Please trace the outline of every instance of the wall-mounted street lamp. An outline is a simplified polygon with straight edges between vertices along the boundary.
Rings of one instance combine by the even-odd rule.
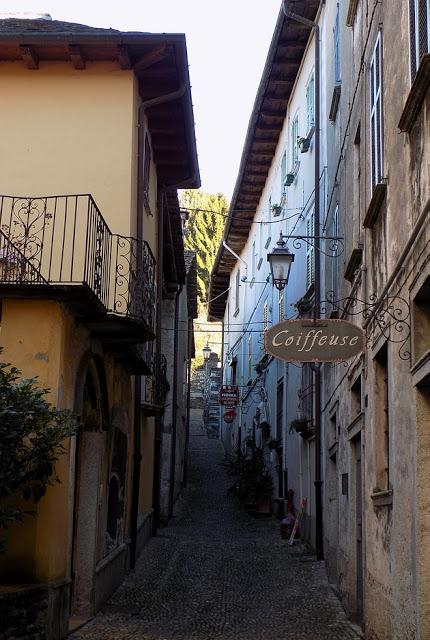
[[[285,235],[281,232],[280,237],[273,250],[267,256],[270,265],[272,281],[278,290],[282,291],[288,282],[292,262],[294,261],[295,255],[291,253],[285,243],[284,238],[292,242],[293,247],[299,251],[302,247],[303,243],[312,247],[327,257],[335,258],[341,255],[344,249],[343,238],[339,236],[327,236]],[[321,249],[321,241],[325,242],[325,249]]]
[[[272,281],[278,290],[282,291],[288,282],[292,261],[293,263],[295,257],[288,249],[281,233],[278,241],[272,251],[272,252],[267,255],[267,259],[270,265]]]
[[[212,351],[208,344],[206,344],[206,346],[202,349],[205,363],[208,362],[209,359]]]

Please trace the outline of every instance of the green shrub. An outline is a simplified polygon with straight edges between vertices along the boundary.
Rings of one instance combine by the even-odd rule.
[[[22,508],[22,499],[35,503],[45,494],[47,485],[60,482],[55,470],[55,463],[65,451],[64,440],[75,432],[76,422],[68,411],[57,409],[49,404],[45,397],[49,390],[37,387],[37,379],[22,379],[20,370],[4,362],[0,362],[0,529],[6,529],[11,523],[22,520],[27,515],[35,515],[34,510]]]

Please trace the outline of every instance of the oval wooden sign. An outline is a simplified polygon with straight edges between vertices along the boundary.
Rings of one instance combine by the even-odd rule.
[[[289,362],[333,362],[351,359],[362,352],[365,342],[365,331],[348,321],[333,319],[314,320],[308,319],[282,321],[266,331],[264,337],[265,351],[277,358]]]

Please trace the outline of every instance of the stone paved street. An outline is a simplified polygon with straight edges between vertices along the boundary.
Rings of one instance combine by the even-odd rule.
[[[175,640],[348,640],[358,638],[327,582],[324,565],[298,547],[290,547],[280,539],[278,522],[274,519],[256,519],[241,511],[234,499],[225,495],[231,479],[224,474],[222,446],[218,440],[207,439],[195,410],[190,445],[189,485],[183,494],[171,524],[149,543],[141,557],[135,574],[131,574],[97,617],[70,637],[74,640],[124,640],[128,639]]]

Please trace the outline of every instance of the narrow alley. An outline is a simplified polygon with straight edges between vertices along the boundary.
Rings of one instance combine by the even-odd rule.
[[[223,467],[224,456],[220,440],[208,438],[203,430],[200,411],[193,409],[191,425],[189,483],[177,505],[171,524],[149,543],[140,558],[136,573],[131,573],[100,613],[89,623],[71,635],[71,640],[126,640],[130,639],[223,640],[345,640],[359,637],[347,619],[327,580],[323,563],[318,563],[298,545],[291,548],[280,538],[278,522],[274,519],[256,519],[245,513],[227,493],[230,481]]]

